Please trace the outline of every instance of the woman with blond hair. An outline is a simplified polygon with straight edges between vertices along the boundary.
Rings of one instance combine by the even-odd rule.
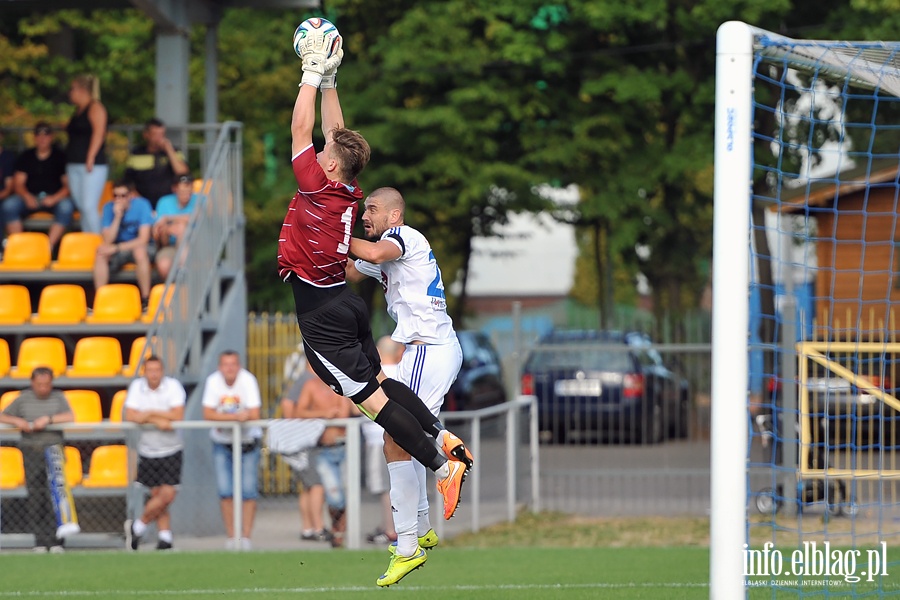
[[[88,232],[100,233],[100,218],[98,208],[103,189],[108,177],[108,167],[105,149],[105,139],[107,131],[107,111],[99,99],[99,82],[93,75],[80,75],[73,80],[68,94],[70,102],[75,105],[75,111],[67,126],[69,142],[66,150],[67,160],[67,167],[66,171],[71,194],[81,213],[81,230]]]

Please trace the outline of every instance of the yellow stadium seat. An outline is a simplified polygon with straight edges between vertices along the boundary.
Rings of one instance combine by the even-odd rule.
[[[141,372],[137,375],[136,370],[137,366],[142,357],[145,359],[151,355],[151,349],[146,344],[146,337],[142,336],[134,340],[131,347],[128,364],[123,367],[123,375],[130,377],[138,375],[143,376],[143,366]]]
[[[25,485],[25,476],[23,456],[21,452],[18,448],[8,447],[0,447],[0,489],[9,489],[19,487]]]
[[[146,323],[152,323],[161,303],[165,308],[169,303],[174,293],[174,285],[170,287],[163,300],[163,293],[165,290],[165,284],[160,283],[153,286],[149,295],[147,312],[143,316],[142,321]],[[162,313],[159,320],[163,320]]]
[[[24,323],[31,319],[32,313],[31,300],[27,287],[20,285],[0,285],[0,324],[7,325],[16,325]]]
[[[3,260],[0,264],[0,271],[40,271],[48,268],[51,261],[51,250],[47,234],[40,232],[22,232],[9,234],[3,256]]]
[[[119,390],[113,397],[110,411],[109,422],[122,422],[123,418],[124,404],[127,397],[127,390]]]
[[[34,368],[43,366],[51,368],[55,376],[61,376],[66,372],[67,362],[65,346],[61,339],[49,337],[35,337],[23,340],[19,348],[16,365],[10,372],[9,376],[15,378],[30,378]]]
[[[102,411],[100,398],[98,392],[91,390],[67,390],[63,392],[75,417],[75,423],[93,423],[102,421]]]
[[[5,377],[9,372],[11,365],[10,353],[8,344],[5,339],[0,339],[0,378]]]
[[[113,337],[84,337],[76,343],[72,365],[66,374],[71,377],[110,377],[119,375],[122,370],[122,355],[119,341]]]
[[[37,313],[31,320],[31,324],[77,324],[83,322],[87,313],[87,308],[84,288],[78,285],[68,284],[55,284],[44,287],[41,293]]]
[[[128,454],[126,445],[107,445],[95,448],[91,455],[88,474],[82,481],[82,485],[89,488],[108,487],[126,487],[128,483]]]
[[[85,232],[71,232],[63,235],[59,248],[59,259],[51,263],[51,270],[58,271],[88,271],[92,270],[97,250],[102,241],[100,234]]]
[[[142,312],[140,293],[136,285],[130,284],[107,284],[97,289],[94,301],[93,311],[91,315],[87,317],[86,322],[91,324],[108,323],[132,323],[141,318]]]
[[[12,390],[3,393],[0,397],[0,413],[4,410],[19,396],[20,392],[19,390]]]
[[[64,449],[65,462],[64,471],[67,483],[70,487],[75,486],[81,483],[83,477],[82,462],[80,451],[76,448],[67,445]]]
[[[195,179],[193,183],[193,193],[197,194],[201,194],[205,195],[209,193],[212,185],[212,180]]]

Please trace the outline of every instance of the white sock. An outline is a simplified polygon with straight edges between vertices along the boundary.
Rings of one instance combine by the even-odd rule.
[[[388,467],[391,485],[390,492],[395,530],[397,534],[397,555],[410,557],[415,554],[418,544],[416,530],[417,524],[418,480],[411,460],[388,463]]]
[[[173,541],[173,534],[171,530],[160,530],[158,533],[158,540],[164,542],[171,544]]]
[[[419,493],[418,509],[417,530],[418,537],[424,535],[432,528],[429,517],[429,506],[427,482],[426,476],[427,476],[426,468],[420,463],[414,460],[413,462],[417,477]]]
[[[141,519],[135,519],[132,526],[134,534],[140,537],[146,532],[147,526]]]
[[[445,433],[446,434],[450,432],[446,429],[442,429],[438,434],[435,440],[438,448],[439,454],[444,457],[450,459],[443,450],[443,442]]]

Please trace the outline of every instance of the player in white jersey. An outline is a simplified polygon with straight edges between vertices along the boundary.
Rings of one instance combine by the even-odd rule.
[[[398,369],[398,380],[410,387],[436,416],[451,385],[457,377],[462,361],[462,353],[451,319],[447,313],[442,276],[429,243],[420,232],[404,224],[405,203],[401,194],[394,188],[385,187],[373,191],[365,201],[365,210],[362,217],[365,232],[370,241],[355,238],[351,239],[350,252],[359,259],[347,265],[348,280],[359,281],[366,275],[379,279],[382,283],[390,315],[397,323],[391,338],[395,341],[407,345]],[[432,549],[439,541],[430,524],[425,469],[386,435],[384,451],[390,475],[394,523],[398,538],[396,548],[391,548],[396,557],[408,555],[419,546]]]

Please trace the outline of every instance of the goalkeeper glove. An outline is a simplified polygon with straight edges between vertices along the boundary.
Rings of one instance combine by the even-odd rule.
[[[341,64],[343,56],[342,41],[342,37],[338,36],[332,43],[332,52],[330,57],[326,59],[325,66],[325,71],[319,87],[321,89],[327,89],[336,88],[336,75],[338,66]]]
[[[328,46],[324,35],[318,34],[309,37],[304,41],[301,50],[302,65],[303,75],[301,81],[301,85],[309,85],[318,88],[325,72],[326,64],[326,55]]]

